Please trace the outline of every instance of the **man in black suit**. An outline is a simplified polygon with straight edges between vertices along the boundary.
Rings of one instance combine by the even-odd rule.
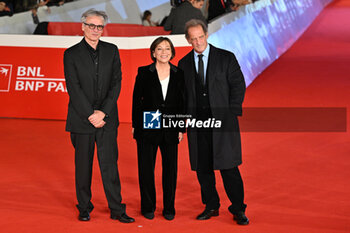
[[[208,0],[208,21],[210,21],[218,16],[219,16],[225,13],[229,7],[229,5],[232,0]]]
[[[164,25],[164,30],[168,31],[171,30],[171,34],[184,34],[185,32],[185,23],[190,20],[193,19],[197,19],[202,20],[206,24],[206,20],[202,13],[200,9],[203,6],[204,0],[185,0],[180,6],[173,8],[172,9]]]
[[[187,101],[187,112],[195,118],[199,120],[206,120],[210,118],[214,118],[221,121],[221,127],[210,129],[188,128],[188,139],[191,168],[197,172],[197,177],[201,187],[202,202],[206,206],[204,211],[196,218],[200,220],[205,220],[219,215],[220,200],[215,185],[215,175],[214,170],[220,170],[226,192],[231,202],[229,210],[233,215],[236,222],[241,225],[247,225],[249,221],[245,214],[243,182],[238,167],[242,163],[241,156],[241,146],[240,135],[237,117],[242,114],[242,106],[245,90],[245,81],[239,65],[233,53],[215,47],[207,43],[208,34],[206,25],[198,20],[192,20],[186,23],[186,40],[194,47],[192,51],[179,61],[179,68],[184,71]]]
[[[121,188],[118,171],[117,162],[118,157],[117,138],[117,129],[119,124],[118,117],[117,101],[121,87],[121,63],[117,46],[99,40],[102,34],[103,30],[108,18],[105,12],[91,9],[82,14],[82,29],[84,33],[84,37],[81,42],[67,49],[64,54],[64,69],[67,89],[69,96],[68,113],[66,125],[66,130],[71,133],[71,140],[75,150],[75,171],[76,191],[78,202],[79,216],[79,220],[87,222],[90,218],[90,213],[94,207],[91,201],[91,186],[92,168],[95,144],[97,145],[97,151],[103,184],[108,203],[111,213],[111,218],[126,223],[134,222],[134,219],[126,215],[125,210],[125,205],[121,203]]]

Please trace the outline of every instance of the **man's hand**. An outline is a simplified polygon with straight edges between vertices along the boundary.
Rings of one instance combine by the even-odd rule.
[[[99,110],[95,110],[93,114],[89,116],[88,120],[89,120],[91,124],[93,124],[95,128],[101,128],[107,123],[103,120],[106,114],[103,112]]]

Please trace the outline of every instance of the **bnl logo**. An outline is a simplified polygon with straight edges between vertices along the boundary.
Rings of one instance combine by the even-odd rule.
[[[12,67],[12,65],[4,64],[0,64],[0,92],[9,92],[11,79]]]
[[[155,111],[147,111],[143,112],[143,128],[146,129],[160,129],[161,127],[161,114],[158,109],[155,113]]]

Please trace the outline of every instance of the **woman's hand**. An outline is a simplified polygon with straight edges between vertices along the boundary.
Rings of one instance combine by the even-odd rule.
[[[183,133],[181,132],[180,131],[178,137],[180,143],[183,139]]]
[[[132,128],[132,134],[134,137],[134,128]]]

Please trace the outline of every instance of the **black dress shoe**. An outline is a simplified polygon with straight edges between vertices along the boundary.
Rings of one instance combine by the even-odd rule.
[[[233,219],[238,223],[236,224],[243,225],[248,225],[249,223],[249,219],[248,219],[243,211],[241,211],[236,213],[235,212]]]
[[[78,219],[81,221],[89,221],[90,220],[90,216],[88,211],[82,211],[84,212],[80,212]]]
[[[154,217],[154,212],[149,212],[141,215],[145,216],[144,217],[150,220],[152,220]]]
[[[124,213],[120,215],[115,214],[111,213],[111,219],[116,220],[118,220],[123,223],[130,223],[135,222],[135,219],[130,217],[125,213]]]
[[[214,210],[209,210],[205,209],[201,214],[197,216],[197,220],[205,220],[209,219],[213,216],[219,216],[219,211],[218,209]]]
[[[164,213],[163,215],[165,219],[170,221],[174,219],[175,215],[174,214]]]

